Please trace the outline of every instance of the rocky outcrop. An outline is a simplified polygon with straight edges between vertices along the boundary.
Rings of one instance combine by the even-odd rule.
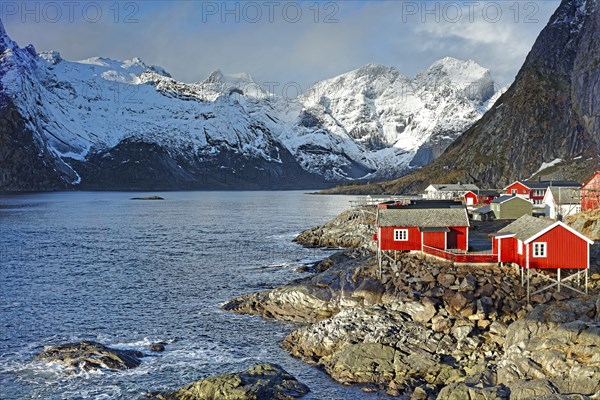
[[[333,379],[341,383],[377,384],[386,389],[391,394],[398,394],[422,385],[430,385],[434,387],[464,380],[464,372],[448,357],[456,346],[456,341],[449,335],[435,332],[412,320],[407,315],[391,306],[375,306],[366,308],[352,308],[342,311],[333,318],[299,329],[288,336],[282,345],[293,355],[308,362],[320,364]]]
[[[586,212],[581,213],[567,217],[566,222],[567,224],[576,230],[584,234],[591,239],[596,241],[600,240],[600,209],[596,210],[593,210]]]
[[[338,216],[324,225],[306,230],[300,233],[293,241],[308,247],[334,247],[357,248],[363,247],[374,249],[374,243],[372,236],[375,230],[376,210],[375,206],[368,206],[351,209],[343,212]]]
[[[145,397],[159,400],[269,400],[273,399],[280,400],[291,400],[301,397],[309,392],[309,388],[297,380],[278,365],[268,363],[256,365],[243,372],[211,377],[197,381],[174,391],[162,393],[150,393]]]
[[[489,266],[475,268],[455,266],[449,263],[443,263],[418,254],[400,254],[395,263],[387,259],[383,262],[381,279],[375,254],[363,249],[358,249],[335,256],[336,262],[320,273],[271,290],[244,295],[227,302],[222,309],[244,314],[257,315],[285,321],[313,323],[332,316],[346,308],[392,303],[402,300],[401,311],[413,317],[417,321],[430,324],[438,331],[448,333],[458,320],[467,319],[473,327],[488,328],[494,322],[508,324],[525,315],[526,300],[525,291],[520,282],[520,276],[514,269]],[[554,299],[552,291],[531,297],[534,303],[546,303]],[[543,286],[545,282],[536,277],[531,280],[532,292]],[[564,291],[560,298],[568,298],[572,295]],[[590,282],[590,287],[595,287],[597,282],[594,277]]]
[[[515,382],[526,380],[548,380],[546,386],[556,393],[570,394],[574,393],[600,397],[600,324],[593,322],[596,314],[596,306],[594,300],[582,300],[576,299],[550,305],[539,305],[524,318],[515,322],[508,327],[504,345],[504,354],[498,362],[498,381],[513,387]],[[545,395],[554,394],[549,390]]]
[[[374,275],[372,254],[362,250],[356,250],[335,256],[339,263],[335,264],[323,272],[313,276],[273,290],[245,295],[231,300],[223,306],[224,310],[245,314],[258,315],[279,320],[301,322],[315,322],[335,315],[343,306],[375,304],[379,302],[385,289],[377,280]]]
[[[86,371],[90,370],[103,369],[121,370],[133,368],[139,366],[141,362],[140,358],[144,356],[142,352],[131,350],[122,350],[107,347],[99,343],[90,341],[81,341],[83,342],[60,344],[47,348],[35,358],[39,361],[59,363],[64,366],[69,370]]]
[[[585,339],[598,328],[584,328],[570,343],[580,350],[570,349],[573,356],[581,365],[577,368],[567,360],[567,346],[557,350],[535,336],[526,341],[520,333],[549,332],[551,328],[534,330],[534,323],[524,319],[534,308],[526,303],[526,293],[520,282],[520,275],[512,268],[494,266],[462,267],[436,261],[420,255],[404,253],[398,255],[396,263],[386,258],[380,278],[375,256],[365,250],[353,250],[335,257],[339,264],[334,262],[323,272],[283,287],[238,298],[224,306],[226,310],[312,324],[299,328],[284,339],[283,347],[296,357],[321,367],[339,383],[367,385],[365,390],[384,390],[391,395],[409,394],[416,399],[432,399],[439,394],[441,399],[509,399],[517,399],[578,393],[564,386],[571,374],[578,373],[582,384],[592,385],[586,379],[596,375],[595,362],[590,354],[596,344],[585,344]],[[597,316],[595,300],[580,300],[564,289],[560,294],[549,291],[532,296],[532,302],[552,311],[542,312],[537,308],[529,314],[539,325],[550,326],[554,320],[582,319],[590,323]],[[536,374],[530,365],[537,365],[539,358],[562,365],[563,375]],[[533,278],[531,284],[534,291],[546,284],[539,278]],[[524,382],[533,379],[547,380],[549,384]],[[554,357],[556,351],[565,352],[563,361]],[[596,277],[590,280],[591,287],[597,287]],[[556,311],[565,306],[567,311]]]

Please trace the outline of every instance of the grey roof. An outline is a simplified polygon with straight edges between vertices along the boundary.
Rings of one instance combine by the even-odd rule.
[[[501,191],[497,190],[483,189],[485,190],[479,190],[479,192],[477,194],[481,196],[496,196],[500,195]]]
[[[525,215],[498,231],[498,233],[510,234],[514,234],[517,239],[524,241],[546,228],[556,223],[556,221],[548,219],[532,217],[532,216]]]
[[[480,208],[478,208],[473,210],[472,213],[477,214],[485,214],[491,212],[492,212],[491,207],[488,205],[485,206]]]
[[[508,195],[503,195],[491,201],[491,203],[497,204],[499,203],[503,203],[507,201],[512,200],[517,198],[522,200],[523,201],[529,201],[518,196]]]
[[[571,204],[580,204],[580,193],[581,193],[579,189],[569,188],[563,188],[553,187],[549,189],[551,192],[555,202],[558,204],[564,204],[562,205]]]
[[[580,188],[582,184],[575,181],[559,181],[561,180],[553,181],[545,181],[527,180],[522,182],[523,184],[531,189],[545,189],[549,187],[561,187]]]
[[[436,190],[441,191],[478,191],[479,187],[473,184],[433,184],[430,186],[433,186]]]
[[[469,226],[469,222],[465,207],[457,208],[420,209],[408,208],[386,209],[379,210],[379,226],[419,227],[422,228],[437,227],[460,226]]]

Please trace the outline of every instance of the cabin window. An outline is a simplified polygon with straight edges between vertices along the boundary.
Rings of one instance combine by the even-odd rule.
[[[398,229],[394,230],[394,240],[397,241],[407,241],[408,239],[408,230],[404,229]]]
[[[516,195],[518,192],[518,190],[516,189],[512,189],[511,192],[512,195]]]
[[[547,244],[545,243],[534,243],[533,246],[533,257],[546,257],[546,252]]]
[[[520,240],[518,240],[518,254],[522,255],[523,253],[523,242]]]

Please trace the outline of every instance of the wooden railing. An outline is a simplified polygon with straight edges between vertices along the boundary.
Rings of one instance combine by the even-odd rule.
[[[497,254],[487,253],[454,253],[440,249],[424,245],[423,248],[423,252],[430,255],[447,260],[452,262],[461,263],[471,263],[475,264],[482,263],[496,263],[498,259]]]

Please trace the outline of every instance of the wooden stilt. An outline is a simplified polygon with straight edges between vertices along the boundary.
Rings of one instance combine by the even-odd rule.
[[[521,281],[521,285],[524,286],[524,272],[523,268],[520,268]]]
[[[585,293],[587,296],[588,292],[588,279],[589,269],[589,265],[587,269],[586,267],[585,278]]]
[[[560,292],[561,290],[561,270],[559,267],[557,270],[557,292]]]
[[[529,305],[530,301],[530,271],[528,267],[527,272],[527,302]]]
[[[378,272],[380,279],[382,276],[382,257],[381,250],[378,250],[378,267],[379,267]]]

